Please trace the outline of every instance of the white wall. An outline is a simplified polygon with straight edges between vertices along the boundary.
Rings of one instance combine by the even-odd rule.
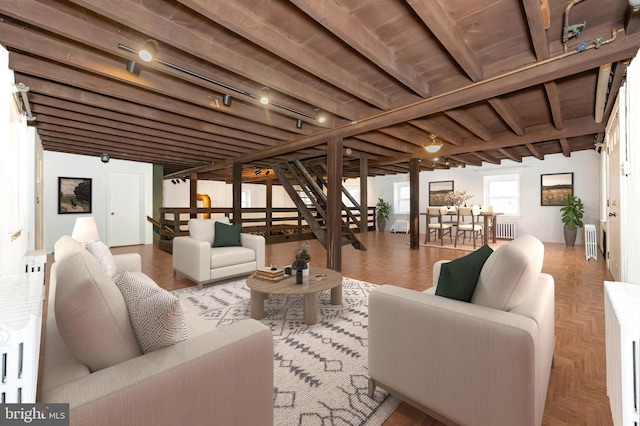
[[[69,154],[49,151],[44,151],[43,172],[44,179],[43,188],[44,244],[47,251],[52,253],[55,242],[63,235],[71,235],[77,217],[88,216],[95,217],[101,240],[108,244],[108,195],[107,181],[109,172],[127,172],[144,174],[144,200],[131,200],[132,203],[144,203],[144,209],[145,215],[152,216],[152,202],[153,168],[151,164],[112,159],[107,163],[102,163],[99,157]],[[57,196],[58,192],[58,177],[92,178],[92,213],[80,214],[58,214]],[[145,244],[152,244],[153,232],[151,223],[142,218],[144,225]],[[141,218],[128,218],[128,220],[141,220]]]
[[[424,212],[427,206],[429,182],[454,180],[454,190],[465,190],[474,197],[466,204],[483,204],[483,178],[484,174],[509,173],[516,173],[520,175],[520,184],[521,200],[519,217],[499,217],[498,221],[513,221],[517,223],[518,233],[530,233],[545,242],[564,242],[560,211],[560,206],[540,206],[540,190],[541,174],[574,172],[574,194],[582,199],[585,206],[584,222],[597,224],[599,217],[599,183],[600,157],[594,150],[574,152],[569,158],[561,154],[547,155],[543,162],[531,156],[524,158],[522,163],[517,163],[510,160],[504,160],[501,165],[484,165],[480,167],[469,166],[460,169],[438,170],[430,172],[424,171],[420,173],[420,196],[419,211]],[[370,189],[369,200],[372,201],[372,196],[381,197],[390,202],[393,202],[393,182],[408,181],[408,174],[375,177]],[[409,215],[391,214],[390,223],[397,219],[408,219]],[[584,236],[581,229],[575,244],[583,244]],[[425,217],[421,215],[420,228],[424,233],[425,225]]]

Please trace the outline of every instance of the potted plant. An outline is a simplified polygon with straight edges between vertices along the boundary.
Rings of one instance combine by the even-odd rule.
[[[391,204],[387,202],[383,199],[379,197],[376,207],[376,220],[379,232],[384,232],[386,225],[386,221],[388,220],[391,209]]]
[[[308,263],[310,262],[311,258],[309,251],[310,249],[310,244],[306,241],[302,246],[296,249],[295,260],[290,267],[294,270],[303,270],[308,269]]]
[[[566,246],[574,246],[578,227],[583,227],[582,219],[584,215],[584,206],[580,198],[576,197],[569,193],[564,200],[564,204],[561,208],[562,215],[561,219],[564,226],[564,235]]]

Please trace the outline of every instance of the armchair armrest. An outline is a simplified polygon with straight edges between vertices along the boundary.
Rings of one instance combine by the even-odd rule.
[[[263,236],[245,233],[241,233],[241,245],[244,247],[250,248],[254,250],[256,254],[256,263],[257,269],[265,268],[265,239]]]
[[[270,330],[258,321],[246,320],[189,339],[172,346],[155,351],[56,387],[47,393],[53,396],[45,402],[70,402],[70,424],[105,426],[112,425],[157,425],[161,426],[190,425],[273,425],[273,339]]]
[[[188,236],[181,236],[173,239],[172,259],[173,265],[173,269],[186,275],[197,282],[203,282],[211,279],[211,244],[207,242],[197,240]]]
[[[113,255],[114,261],[117,267],[117,273],[121,273],[125,271],[134,272],[141,272],[141,258],[140,254],[136,253],[125,253],[123,254],[119,254]]]
[[[539,349],[540,332],[536,321],[526,316],[493,309],[393,286],[383,286],[371,291],[369,298],[369,371],[371,379],[385,387],[458,424],[540,424],[545,400],[539,391],[541,384]],[[539,415],[539,421],[533,421]]]

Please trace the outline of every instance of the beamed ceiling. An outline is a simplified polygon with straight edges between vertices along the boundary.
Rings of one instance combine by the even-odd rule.
[[[544,161],[545,155],[593,149],[602,134],[628,63],[640,45],[636,15],[625,0],[556,1],[552,0],[81,0],[1,0],[0,5],[0,43],[10,51],[9,62],[18,83],[26,84],[30,108],[45,150],[97,156],[104,152],[115,158],[163,165],[166,177],[186,176],[195,171],[199,179],[230,180],[233,163],[242,163],[247,180],[271,164],[294,159],[323,159],[330,138],[344,140],[344,177],[358,176],[361,155],[366,155],[369,175],[407,173],[410,159],[419,157],[421,170],[500,163],[507,158],[517,162],[530,155]],[[145,64],[135,54],[149,38],[158,42],[157,60]],[[433,133],[445,143],[436,158],[422,149]],[[563,46],[564,19],[572,26],[587,24]],[[266,108],[255,98],[264,86],[270,88],[271,102]],[[136,61],[139,72],[129,73],[127,62]],[[315,120],[322,111],[329,117],[323,125]],[[231,95],[229,107],[223,101],[224,95]]]

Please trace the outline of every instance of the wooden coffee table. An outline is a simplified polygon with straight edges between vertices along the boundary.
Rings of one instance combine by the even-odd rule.
[[[308,281],[305,277],[305,283],[299,285],[295,283],[295,276],[275,282],[260,279],[253,276],[248,277],[246,281],[247,286],[251,289],[251,297],[250,302],[251,318],[259,320],[263,318],[264,310],[264,300],[271,294],[294,295],[303,295],[304,299],[304,323],[310,325],[317,323],[317,315],[318,311],[317,300],[318,292],[329,289],[331,289],[331,305],[342,305],[342,275],[338,272],[325,268],[311,266]]]

